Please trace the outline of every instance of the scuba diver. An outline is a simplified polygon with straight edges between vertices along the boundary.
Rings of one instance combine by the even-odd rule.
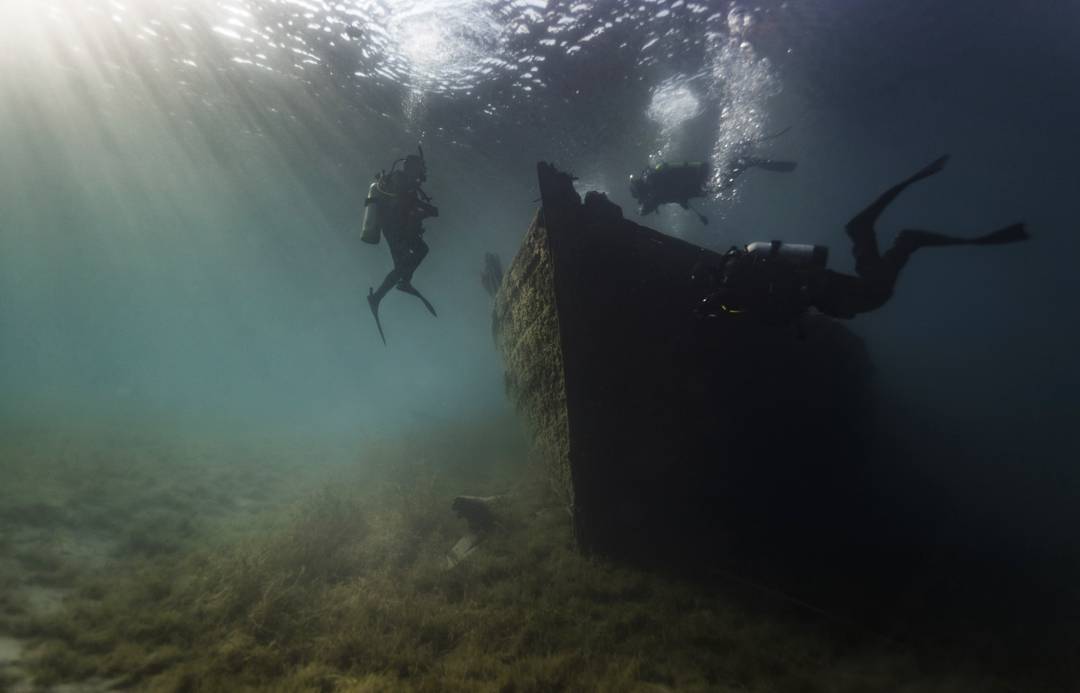
[[[361,239],[367,243],[378,244],[381,234],[385,236],[394,266],[377,289],[369,288],[368,302],[375,319],[378,330],[384,345],[386,341],[379,316],[379,306],[386,294],[393,288],[417,297],[432,315],[438,317],[434,307],[411,283],[413,275],[427,254],[429,249],[422,237],[424,232],[423,219],[438,216],[438,208],[431,204],[431,198],[419,187],[426,179],[427,170],[422,148],[418,147],[418,154],[407,156],[394,162],[389,172],[378,174],[368,190]]]
[[[979,237],[962,238],[924,230],[907,229],[900,231],[891,248],[883,253],[879,252],[874,225],[880,214],[908,185],[943,171],[948,156],[943,156],[889,189],[847,224],[846,231],[852,241],[856,276],[826,270],[828,247],[783,243],[778,241],[753,243],[741,249],[734,247],[725,254],[719,264],[699,265],[694,268],[692,281],[711,290],[696,309],[702,317],[746,316],[761,322],[776,324],[790,323],[811,307],[833,317],[847,318],[879,308],[891,298],[899,273],[914,252],[923,247],[964,245],[996,245],[1017,242],[1030,238],[1023,223],[1015,223]]]
[[[796,162],[774,160],[750,156],[750,150],[755,144],[781,136],[791,128],[757,139],[744,142],[737,148],[739,153],[722,170],[723,179],[719,187],[709,187],[712,172],[709,162],[685,162],[679,166],[662,162],[653,168],[643,170],[640,176],[630,176],[630,194],[640,203],[639,214],[644,216],[657,211],[661,204],[677,203],[684,209],[692,210],[703,224],[708,224],[708,218],[689,205],[691,199],[716,194],[733,188],[737,177],[752,167],[774,172],[791,172],[797,167]]]

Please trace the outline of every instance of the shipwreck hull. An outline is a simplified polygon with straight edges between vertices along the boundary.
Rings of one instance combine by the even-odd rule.
[[[694,561],[724,556],[765,535],[792,537],[807,531],[819,532],[842,519],[863,459],[870,414],[869,363],[862,342],[836,321],[819,315],[807,315],[798,327],[759,325],[740,318],[702,319],[693,310],[707,290],[688,281],[696,264],[718,261],[717,254],[624,219],[620,208],[594,193],[581,200],[568,176],[541,162],[538,168],[542,204],[496,295],[492,328],[505,365],[507,395],[527,422],[554,492],[571,509],[577,541],[585,551],[635,558],[689,558]]]

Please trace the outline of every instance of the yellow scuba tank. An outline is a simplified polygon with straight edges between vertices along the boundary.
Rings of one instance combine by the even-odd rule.
[[[381,176],[377,176],[370,186],[365,201],[365,208],[363,218],[361,234],[361,241],[372,244],[378,244],[381,236],[381,229],[379,203],[380,192],[379,187]]]

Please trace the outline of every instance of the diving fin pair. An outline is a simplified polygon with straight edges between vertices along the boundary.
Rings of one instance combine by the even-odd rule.
[[[374,317],[380,337],[384,345],[386,344],[386,338],[381,323],[378,310],[381,298],[376,296],[373,288],[369,288],[368,303]],[[438,317],[437,313],[432,304],[409,282],[401,281],[394,287],[401,291],[415,296],[420,299],[426,308],[433,316]]]

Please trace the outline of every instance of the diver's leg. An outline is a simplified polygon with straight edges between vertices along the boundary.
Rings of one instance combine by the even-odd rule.
[[[876,270],[876,266],[881,260],[874,227],[876,220],[888,205],[905,189],[913,183],[940,172],[948,159],[947,155],[934,161],[910,177],[888,189],[865,209],[855,216],[846,226],[846,230],[853,242],[853,254],[856,260],[856,272],[860,275],[867,273],[873,274]]]
[[[411,281],[413,275],[428,253],[430,247],[420,238],[418,237],[411,241],[400,264],[401,274],[399,281],[399,285],[408,285]]]
[[[397,285],[397,289],[404,292],[419,298],[426,308],[433,316],[438,317],[437,311],[426,297],[410,283],[402,282]]]
[[[400,281],[401,275],[400,271],[394,267],[386,276],[378,289],[372,289],[369,293],[377,303]]]
[[[407,268],[398,282],[396,288],[401,291],[419,298],[426,308],[433,316],[437,317],[437,312],[433,306],[422,293],[413,286],[411,282],[412,275],[429,252],[429,247],[421,238],[417,237],[411,247],[409,263]]]
[[[912,184],[942,171],[949,157],[945,155],[927,165],[913,175],[888,189],[870,205],[849,222],[849,229],[853,226],[872,225],[888,205],[896,199],[902,191]]]
[[[684,207],[689,210],[693,212],[704,225],[708,225],[709,222],[707,217],[698,211],[698,210],[688,203]]]
[[[822,312],[837,317],[850,318],[856,314],[871,311],[886,303],[892,295],[900,272],[915,251],[923,247],[938,247],[962,245],[998,245],[1018,242],[1030,238],[1024,223],[1015,223],[981,236],[970,238],[961,238],[935,232],[909,229],[901,231],[893,245],[870,270],[855,277],[826,270],[812,291],[814,297],[813,302]]]
[[[367,299],[378,329],[381,339],[385,345],[386,341],[379,314],[379,308],[381,301],[390,290],[400,282],[402,274],[401,263],[403,255],[403,249],[400,237],[395,231],[383,231],[390,250],[394,266],[384,279],[378,289],[370,288]]]
[[[369,288],[368,302],[376,323],[378,331],[384,345],[386,344],[386,340],[379,315],[379,306],[383,297],[398,281],[399,272],[397,268],[390,271],[377,291]]]
[[[891,297],[895,279],[895,274],[891,281],[886,278],[869,279],[865,277],[844,274],[825,269],[817,279],[811,293],[811,304],[824,314],[839,318],[849,319],[860,313],[871,311],[881,306]]]
[[[407,272],[407,265],[409,258],[408,247],[397,232],[386,230],[384,236],[390,251],[393,264],[393,268],[387,275],[378,289],[371,291],[369,301],[373,298],[376,304],[384,297],[386,293],[398,283]]]
[[[925,230],[905,229],[899,233],[893,245],[884,255],[883,260],[889,271],[895,276],[917,249],[924,247],[938,247],[964,245],[999,245],[1026,240],[1030,237],[1023,223],[1015,223],[981,236],[970,238],[963,238]]]

